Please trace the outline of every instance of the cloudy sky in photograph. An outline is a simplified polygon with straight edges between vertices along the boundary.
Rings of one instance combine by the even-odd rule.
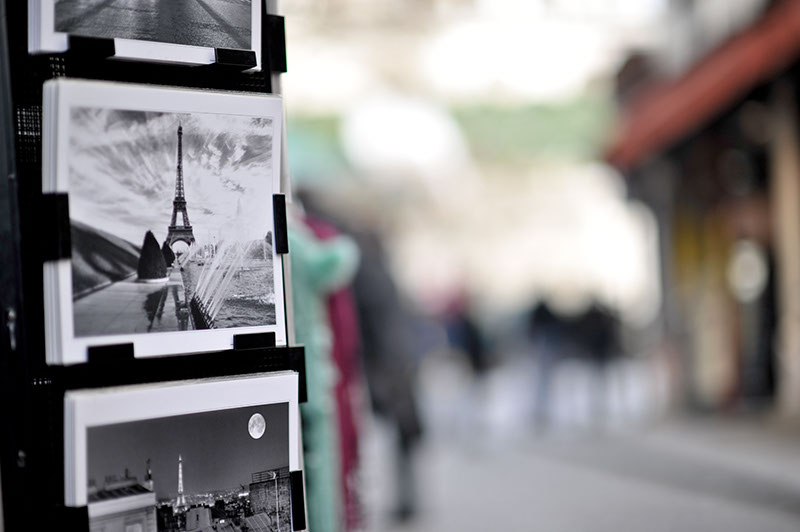
[[[69,137],[69,177],[70,213],[72,218],[140,245],[147,230],[152,230],[160,243],[165,239],[172,215],[177,163],[177,132],[179,124],[183,126],[183,173],[188,215],[199,245],[226,238],[246,240],[263,238],[270,229],[273,124],[272,119],[199,113],[188,114],[114,110],[94,108],[76,108],[71,111]]]
[[[140,482],[144,481],[147,459],[151,460],[155,489],[159,499],[173,498],[177,495],[178,472],[178,455],[182,457],[184,494],[196,494],[248,485],[254,472],[277,469],[289,466],[288,403],[232,409],[89,428],[87,438],[88,450],[88,479],[94,479],[100,489],[107,476],[123,477],[126,467]],[[266,420],[266,432],[258,440],[251,437],[248,430],[248,422],[254,413],[260,413]]]

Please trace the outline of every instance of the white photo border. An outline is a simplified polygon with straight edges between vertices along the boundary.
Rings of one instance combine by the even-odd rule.
[[[280,193],[280,162],[283,122],[283,105],[280,96],[229,93],[80,80],[56,79],[45,83],[44,113],[49,124],[44,128],[43,155],[43,191],[69,193],[69,144],[70,111],[74,106],[134,111],[234,115],[272,118],[273,124],[271,176],[265,176],[270,194],[264,207],[269,213],[269,219],[274,221],[271,195]],[[184,355],[233,349],[233,335],[255,333],[274,332],[277,346],[286,346],[286,321],[282,261],[273,244],[273,276],[275,303],[275,325],[270,325],[185,331],[138,333],[75,337],[74,328],[71,259],[44,263],[46,335],[56,340],[56,353],[47,354],[48,363],[65,365],[86,362],[88,347],[133,343],[135,358],[169,355]],[[55,109],[48,114],[48,105],[55,105]],[[58,287],[51,287],[55,278]],[[54,294],[56,289],[55,302],[50,299]],[[56,92],[52,99],[46,96]]]
[[[159,62],[205,65],[215,63],[215,49],[211,47],[177,44],[121,38],[114,38],[115,48],[115,58]],[[68,50],[68,40],[69,34],[55,31],[55,0],[29,0],[29,49],[30,53],[51,52],[64,52]],[[261,69],[261,48],[262,12],[261,5],[264,0],[251,0],[251,49],[256,55],[256,70]],[[37,17],[40,24],[35,28],[31,27],[32,22]]]
[[[127,386],[106,389],[66,392],[64,400],[64,423],[65,505],[73,507],[87,506],[88,466],[87,432],[89,428],[115,424],[255,406],[288,403],[289,413],[289,471],[300,470],[300,430],[298,392],[298,374],[293,372],[281,372],[268,375],[224,378],[211,380]],[[72,441],[72,454],[69,446]]]

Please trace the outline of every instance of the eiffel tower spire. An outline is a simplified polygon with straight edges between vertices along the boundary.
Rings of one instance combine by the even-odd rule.
[[[177,171],[175,197],[177,199],[185,199],[184,194],[183,174],[182,155],[182,137],[183,133],[182,126],[179,122],[178,133]]]
[[[173,202],[173,211],[166,241],[167,245],[172,246],[175,242],[180,241],[184,242],[190,246],[195,242],[192,227],[189,221],[185,196],[182,159],[182,140],[183,130],[180,123],[177,131],[178,139],[177,162],[177,167],[175,189],[175,196]],[[181,214],[181,223],[178,225],[178,215]]]
[[[176,509],[182,509],[187,506],[184,494],[183,481],[183,477],[182,458],[179,453],[178,468],[178,493],[176,503]]]

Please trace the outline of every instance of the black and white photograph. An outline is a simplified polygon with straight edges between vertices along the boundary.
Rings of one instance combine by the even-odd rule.
[[[291,530],[289,468],[288,403],[283,403],[147,420],[89,428],[87,433],[88,467],[87,495],[91,514],[90,529],[109,530],[118,528],[117,523],[127,526],[141,524],[143,532],[180,532],[224,525],[230,532],[265,530],[284,532]]]
[[[161,0],[143,3],[139,0],[55,0],[55,30],[66,34],[104,38],[119,38],[198,46],[241,49],[251,49],[251,5],[254,0]]]
[[[281,332],[283,325],[281,264],[273,247],[272,195],[275,191],[279,155],[280,125],[279,117],[219,113],[179,112],[71,104],[67,96],[59,115],[56,173],[57,188],[68,193],[72,242],[68,287],[60,286],[60,298],[70,300],[70,320],[60,322],[61,333],[89,346],[98,338],[131,335],[161,336],[144,350],[152,354],[210,349],[193,349],[181,335],[236,329]],[[225,96],[208,94],[207,110],[225,101]],[[254,110],[276,100],[251,97]],[[168,91],[151,97],[180,96],[180,91]]]
[[[66,444],[66,462],[80,468],[85,485],[77,492],[74,485],[67,485],[68,499],[85,501],[88,507],[91,531],[137,529],[143,532],[176,532],[204,530],[288,532],[292,530],[290,471],[296,470],[297,430],[296,373],[163,387],[143,386],[106,391],[70,392],[64,421],[71,425],[65,433],[77,436]],[[217,403],[209,394],[225,397],[225,403]]]
[[[28,0],[32,27],[30,43],[31,51],[66,51],[67,36],[115,39],[116,55],[124,58],[193,63],[209,63],[213,61],[215,48],[254,50],[259,56],[261,13],[259,0],[152,0],[145,2],[138,0]]]

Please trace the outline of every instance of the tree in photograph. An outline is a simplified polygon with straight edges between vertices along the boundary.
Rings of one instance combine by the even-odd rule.
[[[167,276],[167,266],[164,257],[155,237],[151,231],[147,231],[143,241],[141,254],[139,258],[138,267],[138,279],[143,280],[162,279]]]
[[[167,241],[165,241],[162,246],[161,250],[167,267],[171,266],[176,257],[173,251],[169,245]]]

